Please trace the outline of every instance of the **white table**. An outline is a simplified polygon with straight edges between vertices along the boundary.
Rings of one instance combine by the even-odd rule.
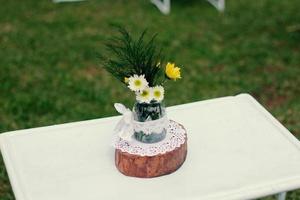
[[[233,97],[227,97],[181,105],[168,108],[169,117],[185,125],[188,132],[188,157],[183,166],[173,174],[153,179],[143,179],[127,177],[118,172],[114,165],[114,149],[110,146],[113,128],[120,116],[66,124],[10,132],[2,134],[0,138],[0,146],[13,190],[17,200],[119,200],[163,200],[167,199],[178,200],[218,200],[251,199],[295,189],[300,188],[300,144],[298,140],[260,105],[249,95],[243,94]],[[284,198],[284,192],[278,198]]]

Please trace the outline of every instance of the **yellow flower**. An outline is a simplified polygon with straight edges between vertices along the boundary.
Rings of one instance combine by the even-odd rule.
[[[165,72],[167,77],[170,79],[174,80],[182,78],[181,77],[180,68],[175,66],[175,63],[170,63],[168,62],[166,66]]]
[[[128,77],[124,77],[124,83],[127,83],[125,84],[129,83],[129,78]]]

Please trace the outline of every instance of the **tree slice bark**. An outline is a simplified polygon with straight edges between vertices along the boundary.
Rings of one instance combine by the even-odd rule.
[[[141,156],[127,153],[122,151],[118,149],[115,150],[115,163],[118,170],[122,173],[127,176],[146,178],[156,177],[164,175],[169,174],[177,170],[184,162],[186,158],[187,150],[187,136],[185,142],[185,143],[180,146],[172,151],[163,154],[159,154],[155,156]]]

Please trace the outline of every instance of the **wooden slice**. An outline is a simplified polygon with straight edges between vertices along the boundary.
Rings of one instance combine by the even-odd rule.
[[[115,162],[116,166],[120,172],[127,176],[146,178],[156,177],[164,175],[169,174],[177,170],[184,162],[186,158],[187,150],[187,136],[185,142],[180,147],[176,148],[172,151],[163,154],[159,154],[154,156],[141,156],[127,153],[122,151],[118,149],[115,150]]]

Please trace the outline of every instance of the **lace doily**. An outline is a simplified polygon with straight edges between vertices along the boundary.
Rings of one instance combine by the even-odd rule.
[[[185,143],[186,139],[186,130],[178,123],[174,121],[170,120],[168,125],[167,132],[165,139],[159,142],[155,143],[151,143],[149,144],[140,142],[134,139],[130,141],[124,140],[118,136],[113,144],[115,148],[127,153],[132,154],[143,156],[154,156],[159,154],[163,154],[171,151]]]
[[[163,132],[166,127],[168,127],[169,121],[167,117],[165,115],[164,117],[156,120],[144,122],[140,122],[133,120],[133,128],[135,132],[142,132],[147,135],[149,135],[152,133],[159,133]]]

